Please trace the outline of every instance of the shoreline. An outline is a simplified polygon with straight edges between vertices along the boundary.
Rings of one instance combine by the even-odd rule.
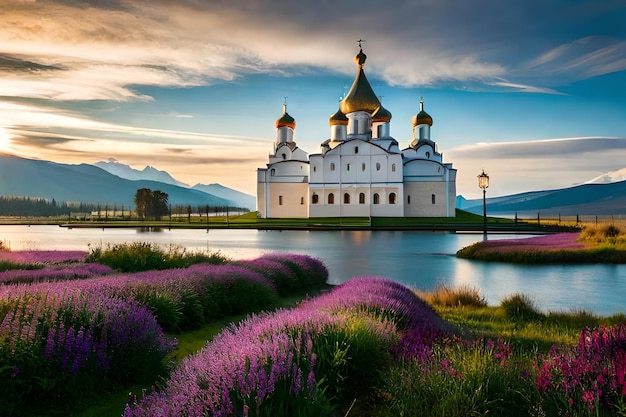
[[[108,228],[171,229],[245,229],[270,230],[330,231],[421,231],[483,234],[483,224],[453,224],[437,223],[417,225],[389,225],[373,226],[369,225],[315,224],[295,224],[291,225],[281,224],[212,224],[208,225],[192,224],[171,224],[153,223],[139,224],[135,222],[123,223],[108,223],[104,222],[96,223],[91,222],[87,223],[53,223],[46,225],[57,225],[62,228]],[[541,226],[518,223],[519,224],[493,224],[487,226],[487,234],[508,233],[541,234],[547,234],[568,231],[572,231],[573,227],[549,225]],[[20,225],[35,226],[41,224],[21,223],[1,224],[2,225]]]

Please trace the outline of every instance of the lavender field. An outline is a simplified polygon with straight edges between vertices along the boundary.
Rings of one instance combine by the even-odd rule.
[[[321,261],[306,255],[276,254],[218,264],[198,263],[187,267],[124,273],[96,262],[86,262],[87,252],[0,252],[0,379],[0,408],[3,416],[67,415],[88,405],[93,397],[137,381],[154,380],[153,386],[132,395],[126,404],[119,404],[119,414],[126,416],[385,416],[548,415],[593,416],[625,415],[626,409],[626,323],[580,329],[579,344],[559,343],[547,352],[520,348],[506,338],[481,336],[443,319],[434,308],[407,287],[384,277],[358,276],[316,297],[306,297],[295,309],[274,309],[278,298],[325,287],[329,272]],[[202,349],[168,370],[164,357],[176,348],[176,334],[198,328],[224,316],[252,313],[245,319],[226,327]]]

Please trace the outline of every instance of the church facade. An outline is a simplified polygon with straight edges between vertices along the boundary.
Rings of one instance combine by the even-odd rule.
[[[433,119],[424,109],[424,102],[420,99],[420,110],[412,119],[413,138],[405,149],[400,149],[400,145],[390,134],[391,113],[383,107],[364,74],[366,56],[361,49],[355,60],[358,68],[356,77],[349,92],[339,104],[339,109],[329,117],[330,138],[322,142],[318,153],[308,154],[297,146],[294,137],[296,123],[283,104],[283,114],[276,122],[277,135],[266,167],[257,169],[257,208],[261,218],[369,217],[455,217],[456,172],[451,163],[445,163],[430,135]]]

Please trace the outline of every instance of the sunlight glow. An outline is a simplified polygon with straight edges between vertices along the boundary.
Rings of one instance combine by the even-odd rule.
[[[7,148],[10,148],[11,142],[11,136],[10,134],[6,129],[0,128],[0,151],[4,151],[9,149]]]

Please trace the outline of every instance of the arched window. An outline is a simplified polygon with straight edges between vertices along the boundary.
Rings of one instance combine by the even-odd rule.
[[[334,163],[330,163],[330,170],[333,171],[335,170],[335,165]]]
[[[391,167],[392,172],[395,172],[396,170],[396,165],[394,162]]]
[[[409,194],[407,197],[407,204],[411,204],[411,197]]]
[[[334,194],[332,193],[331,192],[328,196],[328,204],[334,204]]]
[[[277,196],[279,197],[279,205],[283,205],[283,196],[281,195]]]
[[[364,193],[360,193],[359,196],[359,204],[365,204],[365,195]]]
[[[362,171],[365,171],[366,167],[366,164],[364,163],[362,163]]]
[[[357,145],[354,149],[354,153],[357,154],[359,150],[359,149]]]
[[[304,197],[301,197],[301,199],[300,204],[303,205],[304,205]]]
[[[426,152],[426,154],[425,152],[426,158],[430,158],[430,152]]]
[[[285,160],[286,160],[286,155],[284,152],[282,155],[282,159]]]
[[[436,198],[435,194],[432,194],[431,196],[432,204],[435,204],[436,202]]]
[[[373,204],[379,204],[380,202],[380,197],[378,193],[375,193],[373,196]]]
[[[380,163],[376,163],[376,170],[379,171],[380,171],[381,168],[381,164]]]
[[[270,174],[272,175],[270,176],[275,176],[276,169],[275,171],[275,169],[271,169]]]
[[[318,204],[319,200],[319,196],[315,193],[312,194],[312,200],[311,198],[312,204]]]
[[[316,172],[316,165],[314,165],[313,168],[313,172]]]
[[[394,193],[390,193],[388,198],[389,200],[389,204],[396,204],[396,194]]]
[[[344,193],[343,199],[343,203],[346,204],[350,204],[350,197],[349,193]]]
[[[346,166],[346,170],[349,171],[350,171],[350,166],[349,162]]]

